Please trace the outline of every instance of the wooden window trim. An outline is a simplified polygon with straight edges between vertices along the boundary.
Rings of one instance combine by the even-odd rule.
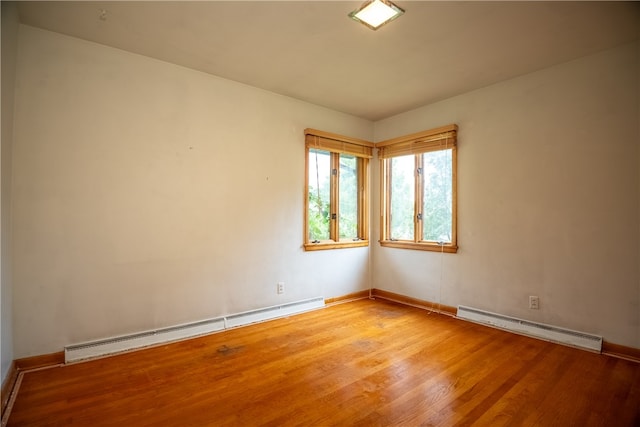
[[[384,247],[451,253],[458,253],[457,228],[457,125],[453,124],[376,143],[380,165],[380,177],[381,181],[380,190],[380,225],[381,235],[379,243]],[[391,180],[389,174],[388,159],[399,156],[408,155],[416,155],[415,171],[422,167],[421,162],[423,153],[442,150],[442,141],[446,141],[444,145],[452,150],[452,230],[451,243],[442,244],[438,242],[419,240],[422,235],[422,220],[414,217],[414,240],[391,240],[390,220],[386,217],[390,211]],[[422,211],[423,191],[416,191],[414,210],[416,214]],[[424,178],[423,174],[415,173],[415,189],[422,189]]]
[[[373,156],[374,143],[354,138],[308,128],[304,130],[305,136],[305,168],[304,205],[304,214],[303,247],[305,251],[311,251],[360,247],[365,247],[369,245],[369,198],[368,194],[369,188],[369,161]],[[332,208],[332,214],[336,215],[337,220],[330,220],[330,235],[333,239],[320,241],[319,243],[310,243],[308,234],[309,222],[309,205],[308,198],[309,176],[309,149],[318,149],[337,154],[331,156],[331,168],[338,171],[337,175],[331,175],[330,204]],[[358,227],[357,232],[359,240],[345,239],[339,239],[339,192],[337,188],[339,181],[339,154],[346,154],[355,156],[357,161],[358,177],[358,192],[357,209]]]

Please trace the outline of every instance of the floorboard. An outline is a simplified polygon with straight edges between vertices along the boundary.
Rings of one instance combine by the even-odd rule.
[[[147,426],[323,426],[327,425],[382,426],[640,426],[640,364],[529,338],[390,302],[366,299],[335,305],[319,310],[184,341],[97,360],[25,373],[7,425],[11,426],[110,425]]]

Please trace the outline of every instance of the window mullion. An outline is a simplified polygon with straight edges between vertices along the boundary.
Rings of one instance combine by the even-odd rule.
[[[421,153],[415,156],[415,194],[414,201],[415,199],[414,220],[414,236],[415,242],[421,242],[423,235],[423,188],[424,178],[423,159]]]
[[[339,184],[340,162],[340,153],[331,153],[331,167],[330,190],[330,239],[339,242]]]
[[[383,239],[386,240],[391,238],[391,207],[392,185],[391,181],[392,179],[392,164],[391,159],[386,159],[381,161],[385,164],[385,176],[384,174],[385,184],[386,188],[385,189],[386,197],[383,197],[385,204],[384,208],[386,214],[384,219],[385,225],[385,231]]]
[[[357,185],[358,191],[357,195],[358,199],[358,203],[357,207],[358,211],[357,216],[358,220],[357,237],[362,240],[368,240],[368,235],[366,231],[368,228],[368,205],[369,201],[367,197],[366,198],[368,183],[366,177],[366,172],[368,168],[368,159],[362,158],[357,158]]]

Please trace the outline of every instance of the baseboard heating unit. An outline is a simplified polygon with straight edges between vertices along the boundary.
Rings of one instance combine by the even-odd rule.
[[[602,337],[585,333],[562,328],[503,315],[489,312],[465,306],[458,306],[457,317],[463,319],[482,324],[485,324],[517,333],[543,339],[549,341],[594,351],[601,352],[602,346]]]
[[[65,363],[69,363],[123,352],[160,344],[186,339],[232,328],[300,313],[324,307],[324,297],[317,297],[311,299],[293,302],[229,315],[186,324],[169,327],[100,340],[72,345],[65,347]]]

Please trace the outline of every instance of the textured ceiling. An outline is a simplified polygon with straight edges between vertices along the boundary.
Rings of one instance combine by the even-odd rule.
[[[638,39],[640,24],[640,5],[635,2],[442,2],[396,1],[407,13],[375,32],[351,20],[346,15],[362,3],[349,1],[326,1],[98,2],[28,2],[18,4],[21,23],[77,37],[177,64],[371,120],[379,120],[433,102]],[[101,19],[101,10],[106,10],[105,19]]]

